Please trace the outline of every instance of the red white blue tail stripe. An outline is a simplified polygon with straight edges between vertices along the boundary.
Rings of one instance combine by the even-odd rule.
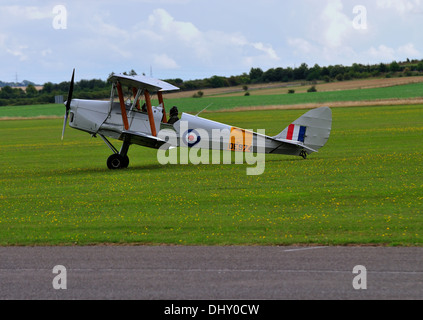
[[[302,142],[304,143],[305,139],[306,129],[308,129],[304,126],[302,126],[291,124],[288,128],[286,139],[287,140],[297,141]]]

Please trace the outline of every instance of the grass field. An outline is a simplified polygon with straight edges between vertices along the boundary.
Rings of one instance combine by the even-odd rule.
[[[246,176],[246,165],[190,165],[162,166],[158,164],[156,151],[134,146],[130,149],[130,169],[122,171],[108,171],[105,161],[111,152],[100,139],[91,139],[89,135],[68,128],[64,142],[60,141],[62,119],[42,120],[0,121],[0,245],[85,245],[105,243],[115,244],[264,245],[314,244],[335,245],[361,244],[417,246],[423,245],[423,174],[421,168],[423,149],[423,105],[333,109],[333,130],[328,145],[305,161],[300,158],[284,156],[266,156],[266,172],[260,176]],[[265,128],[268,135],[275,135],[305,111],[299,110],[274,110],[203,114],[207,118],[246,128]]]
[[[390,102],[398,100],[419,98],[423,97],[423,83],[410,83],[402,85],[397,85],[390,87],[384,87],[363,89],[347,90],[337,90],[329,91],[310,93],[305,92],[293,94],[288,94],[284,93],[263,95],[257,93],[250,96],[237,96],[227,95],[207,96],[201,99],[189,97],[179,98],[173,98],[172,94],[168,95],[172,98],[165,99],[165,104],[168,110],[174,105],[178,106],[180,112],[198,112],[209,106],[208,111],[215,111],[230,110],[236,108],[261,106],[259,107],[313,104],[328,105],[341,102],[347,105],[353,105],[359,102],[367,101],[370,104],[382,101]],[[5,117],[24,117],[51,116],[63,116],[64,112],[64,105],[49,105],[0,107],[0,118]],[[355,82],[358,85],[363,85],[367,82],[360,81],[356,82],[353,81],[344,83],[353,87]],[[158,105],[157,101],[153,100],[153,104]],[[354,104],[347,104],[353,101]]]
[[[277,94],[263,95],[259,94],[247,96],[226,96],[206,97],[199,99],[189,99],[185,98],[177,99],[171,99],[165,103],[168,105],[176,105],[182,110],[194,112],[198,112],[210,104],[208,111],[228,110],[240,107],[287,105],[316,104],[330,104],[331,102],[374,101],[383,100],[402,99],[419,98],[423,96],[423,83],[414,83],[405,85],[389,87],[349,90],[329,91],[323,92],[287,94]]]

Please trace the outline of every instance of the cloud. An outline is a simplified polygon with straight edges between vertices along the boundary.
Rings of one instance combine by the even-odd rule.
[[[20,21],[25,20],[34,20],[51,19],[53,16],[52,8],[46,7],[28,6],[24,6],[15,5],[11,6],[2,6],[2,12],[5,17],[9,17],[10,22],[16,18]]]
[[[273,49],[271,45],[267,45],[260,42],[256,42],[258,43],[251,43],[252,46],[256,49],[263,52],[268,58],[273,60],[276,61],[280,59],[277,54],[275,50]]]
[[[386,62],[398,61],[403,60],[406,58],[420,58],[421,54],[415,47],[413,43],[409,43],[395,49],[384,45],[380,45],[376,48],[372,46],[365,54],[375,61]]]
[[[325,30],[324,29],[323,35],[325,44],[331,47],[338,47],[342,45],[344,39],[351,30],[352,28],[352,20],[348,16],[343,13],[343,5],[341,0],[329,0],[320,17],[320,21]]]
[[[385,62],[394,61],[395,59],[395,50],[385,45],[380,45],[376,48],[372,47],[367,51],[367,55],[371,57],[373,59],[378,59]]]
[[[421,58],[422,54],[416,49],[414,44],[413,43],[409,43],[405,45],[399,47],[397,51],[398,53],[401,57],[416,58]]]
[[[0,55],[2,63],[1,74],[28,73],[24,77],[39,83],[68,79],[68,70],[77,67],[79,77],[105,77],[112,71],[118,72],[132,69],[147,73],[151,65],[157,77],[179,77],[185,79],[208,77],[214,74],[230,76],[247,72],[251,67],[270,68],[293,66],[301,63],[325,65],[364,63],[421,58],[423,51],[419,29],[421,15],[415,14],[423,11],[423,0],[387,0],[363,1],[368,13],[367,30],[354,30],[353,21],[357,16],[353,11],[353,7],[360,3],[354,0],[344,0],[256,1],[248,0],[241,6],[236,1],[218,0],[208,7],[202,1],[184,0],[125,0],[122,4],[112,0],[94,1],[67,1],[65,5],[68,15],[66,30],[55,30],[52,25],[54,17],[53,9],[58,2],[35,0],[2,0],[0,7]]]
[[[143,22],[138,24],[138,33],[147,36],[152,42],[156,50],[160,50],[163,54],[159,56],[155,54],[155,61],[162,61],[172,69],[181,64],[178,62],[183,60],[194,65],[202,64],[221,68],[224,64],[227,68],[236,66],[243,67],[246,63],[250,64],[261,63],[266,60],[269,61],[275,61],[279,60],[277,52],[273,49],[272,45],[264,43],[260,41],[250,41],[244,34],[237,32],[225,32],[218,30],[202,30],[192,23],[187,21],[180,21],[176,19],[168,12],[164,9],[156,9],[148,17],[147,23]]]
[[[167,69],[177,69],[181,67],[171,58],[165,54],[157,54],[159,55],[155,55],[153,61],[154,64],[160,66],[160,68]]]
[[[185,42],[196,41],[201,36],[201,32],[190,22],[176,21],[166,10],[162,9],[157,9],[149,16],[148,21],[151,27],[156,30],[159,29],[159,31],[166,33],[172,33],[172,35]]]
[[[418,12],[416,11],[421,11],[423,6],[423,1],[421,0],[377,0],[377,6],[384,9],[393,9],[403,15],[407,13]]]
[[[306,55],[311,53],[314,49],[313,45],[308,41],[304,39],[300,38],[288,38],[287,42],[289,46],[293,48],[294,52],[294,54],[304,54]]]

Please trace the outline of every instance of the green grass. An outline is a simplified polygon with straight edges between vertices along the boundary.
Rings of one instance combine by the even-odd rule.
[[[156,151],[135,146],[130,149],[130,169],[122,171],[108,171],[105,161],[111,152],[100,139],[93,139],[87,134],[68,128],[64,142],[60,141],[62,120],[50,120],[0,121],[0,245],[84,245],[106,243],[209,245],[270,245],[315,244],[334,245],[363,244],[417,246],[423,245],[423,177],[421,166],[423,151],[423,106],[389,106],[333,109],[333,130],[328,145],[305,161],[297,157],[281,156],[266,156],[266,172],[260,176],[246,176],[247,165],[188,165],[162,166],[158,164]],[[269,135],[275,135],[305,111],[297,110],[275,111],[206,114],[208,118],[246,128],[266,128]]]
[[[225,97],[227,96],[196,98],[164,99],[168,110],[174,105],[178,106],[180,112],[198,112],[209,106],[208,111],[214,111],[231,109],[237,107],[265,106],[278,105],[294,105],[311,103],[328,104],[332,102],[359,101],[375,101],[383,99],[403,99],[421,97],[423,96],[423,83],[414,83],[412,84],[402,85],[390,87],[324,92],[268,95],[255,95],[236,97]],[[35,117],[40,115],[47,116],[64,116],[64,105],[50,105],[22,106],[4,107],[0,107],[0,117]],[[157,105],[159,101],[153,100],[153,104]]]
[[[6,106],[0,107],[0,118],[5,117],[27,117],[50,116],[63,116],[65,112],[65,107],[61,104],[45,104],[43,105],[37,105],[15,106]]]
[[[410,84],[398,86],[381,88],[361,89],[323,92],[287,94],[265,95],[255,95],[235,97],[206,97],[199,99],[190,98],[172,99],[166,101],[166,105],[177,105],[181,111],[199,112],[207,106],[212,104],[207,111],[213,111],[229,109],[242,106],[243,107],[281,105],[292,105],[313,103],[324,104],[330,104],[331,102],[360,101],[373,101],[389,99],[403,99],[421,97],[423,96],[423,83]]]

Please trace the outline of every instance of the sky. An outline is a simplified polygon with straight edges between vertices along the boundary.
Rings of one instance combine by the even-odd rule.
[[[225,76],[240,75],[254,67],[264,70],[280,67],[296,67],[304,63],[323,66],[339,64],[348,66],[354,63],[370,64],[387,63],[409,59],[423,59],[423,0],[212,0],[71,0],[2,0],[0,4],[0,80],[8,82],[27,80],[40,84],[50,81],[56,83],[70,80],[72,69],[76,67],[76,80],[87,79],[107,79],[111,72],[118,73],[131,70],[161,79],[179,78],[186,80],[209,78],[214,75]]]

